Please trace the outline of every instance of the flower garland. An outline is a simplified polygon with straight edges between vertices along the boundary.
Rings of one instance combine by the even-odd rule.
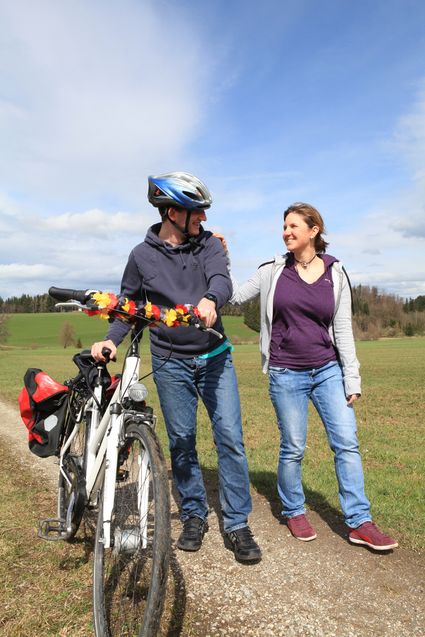
[[[132,322],[139,318],[145,318],[149,320],[151,325],[156,325],[162,323],[169,327],[188,326],[193,323],[195,318],[200,318],[199,310],[194,306],[178,304],[173,308],[158,307],[150,302],[138,305],[133,301],[125,297],[118,298],[114,293],[100,292],[94,292],[88,302],[90,309],[82,310],[89,316],[98,316],[102,319],[111,320],[118,318],[124,321]]]
[[[98,315],[100,319],[108,320],[110,316],[116,309],[118,305],[119,301],[118,297],[112,293],[107,293],[97,292],[92,294],[88,305],[93,305],[93,309],[89,310],[84,310],[84,312],[90,316]]]

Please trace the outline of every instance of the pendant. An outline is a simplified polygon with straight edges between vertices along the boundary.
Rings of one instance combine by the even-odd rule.
[[[308,261],[300,261],[294,257],[297,264],[299,264],[305,271],[311,263],[315,258],[318,255],[316,254]]]

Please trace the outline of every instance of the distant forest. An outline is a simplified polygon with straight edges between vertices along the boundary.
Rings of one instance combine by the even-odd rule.
[[[425,296],[421,295],[413,299],[404,300],[397,296],[379,292],[377,287],[359,285],[353,287],[353,322],[355,338],[361,340],[374,340],[381,337],[388,337],[425,335]],[[19,297],[13,297],[3,300],[0,296],[0,314],[55,312],[55,300],[46,294],[31,296],[25,294]],[[225,305],[221,312],[224,315],[242,315],[246,325],[255,331],[259,331],[259,300],[237,306]]]

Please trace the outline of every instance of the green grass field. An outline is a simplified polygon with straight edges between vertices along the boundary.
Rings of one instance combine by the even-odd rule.
[[[424,433],[423,417],[425,365],[425,338],[408,338],[357,343],[358,355],[362,365],[363,397],[356,405],[360,441],[365,470],[366,486],[375,520],[388,531],[394,533],[404,546],[422,550],[425,546],[425,507],[423,493],[425,472]],[[62,348],[58,341],[63,320],[71,322],[84,347],[101,338],[107,329],[106,322],[79,314],[50,314],[46,315],[13,315],[9,323],[10,338],[5,349],[0,350],[0,398],[14,404],[22,383],[22,378],[27,367],[40,367],[60,381],[73,375],[75,368],[71,360],[75,347]],[[278,505],[275,489],[278,439],[275,417],[268,395],[267,377],[260,372],[260,358],[256,341],[257,335],[243,325],[240,317],[224,317],[226,332],[236,344],[234,358],[239,380],[243,414],[244,432],[252,485],[268,498],[276,510]],[[322,425],[312,409],[303,476],[309,506],[327,519],[340,518],[332,454],[328,447]],[[199,410],[198,445],[202,465],[207,470],[216,471],[216,454],[205,409]],[[146,341],[142,348],[142,370],[151,371]],[[160,413],[152,379],[147,380],[152,406]],[[160,416],[158,429],[165,448],[167,443],[163,423]],[[120,369],[118,362],[113,369]]]
[[[60,333],[64,323],[69,323],[74,328],[76,339],[80,338],[83,347],[88,347],[96,340],[102,339],[108,328],[108,322],[97,318],[89,318],[82,312],[63,312],[59,313],[21,314],[11,315],[8,325],[9,337],[6,344],[11,347],[28,347],[36,349],[47,347],[60,347]]]

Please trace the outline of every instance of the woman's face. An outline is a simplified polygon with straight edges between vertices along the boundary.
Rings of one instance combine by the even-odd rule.
[[[301,252],[306,248],[313,245],[311,238],[314,238],[317,234],[319,230],[318,226],[310,228],[304,219],[304,217],[294,212],[290,212],[284,221],[283,232],[283,239],[289,251],[294,252]]]

